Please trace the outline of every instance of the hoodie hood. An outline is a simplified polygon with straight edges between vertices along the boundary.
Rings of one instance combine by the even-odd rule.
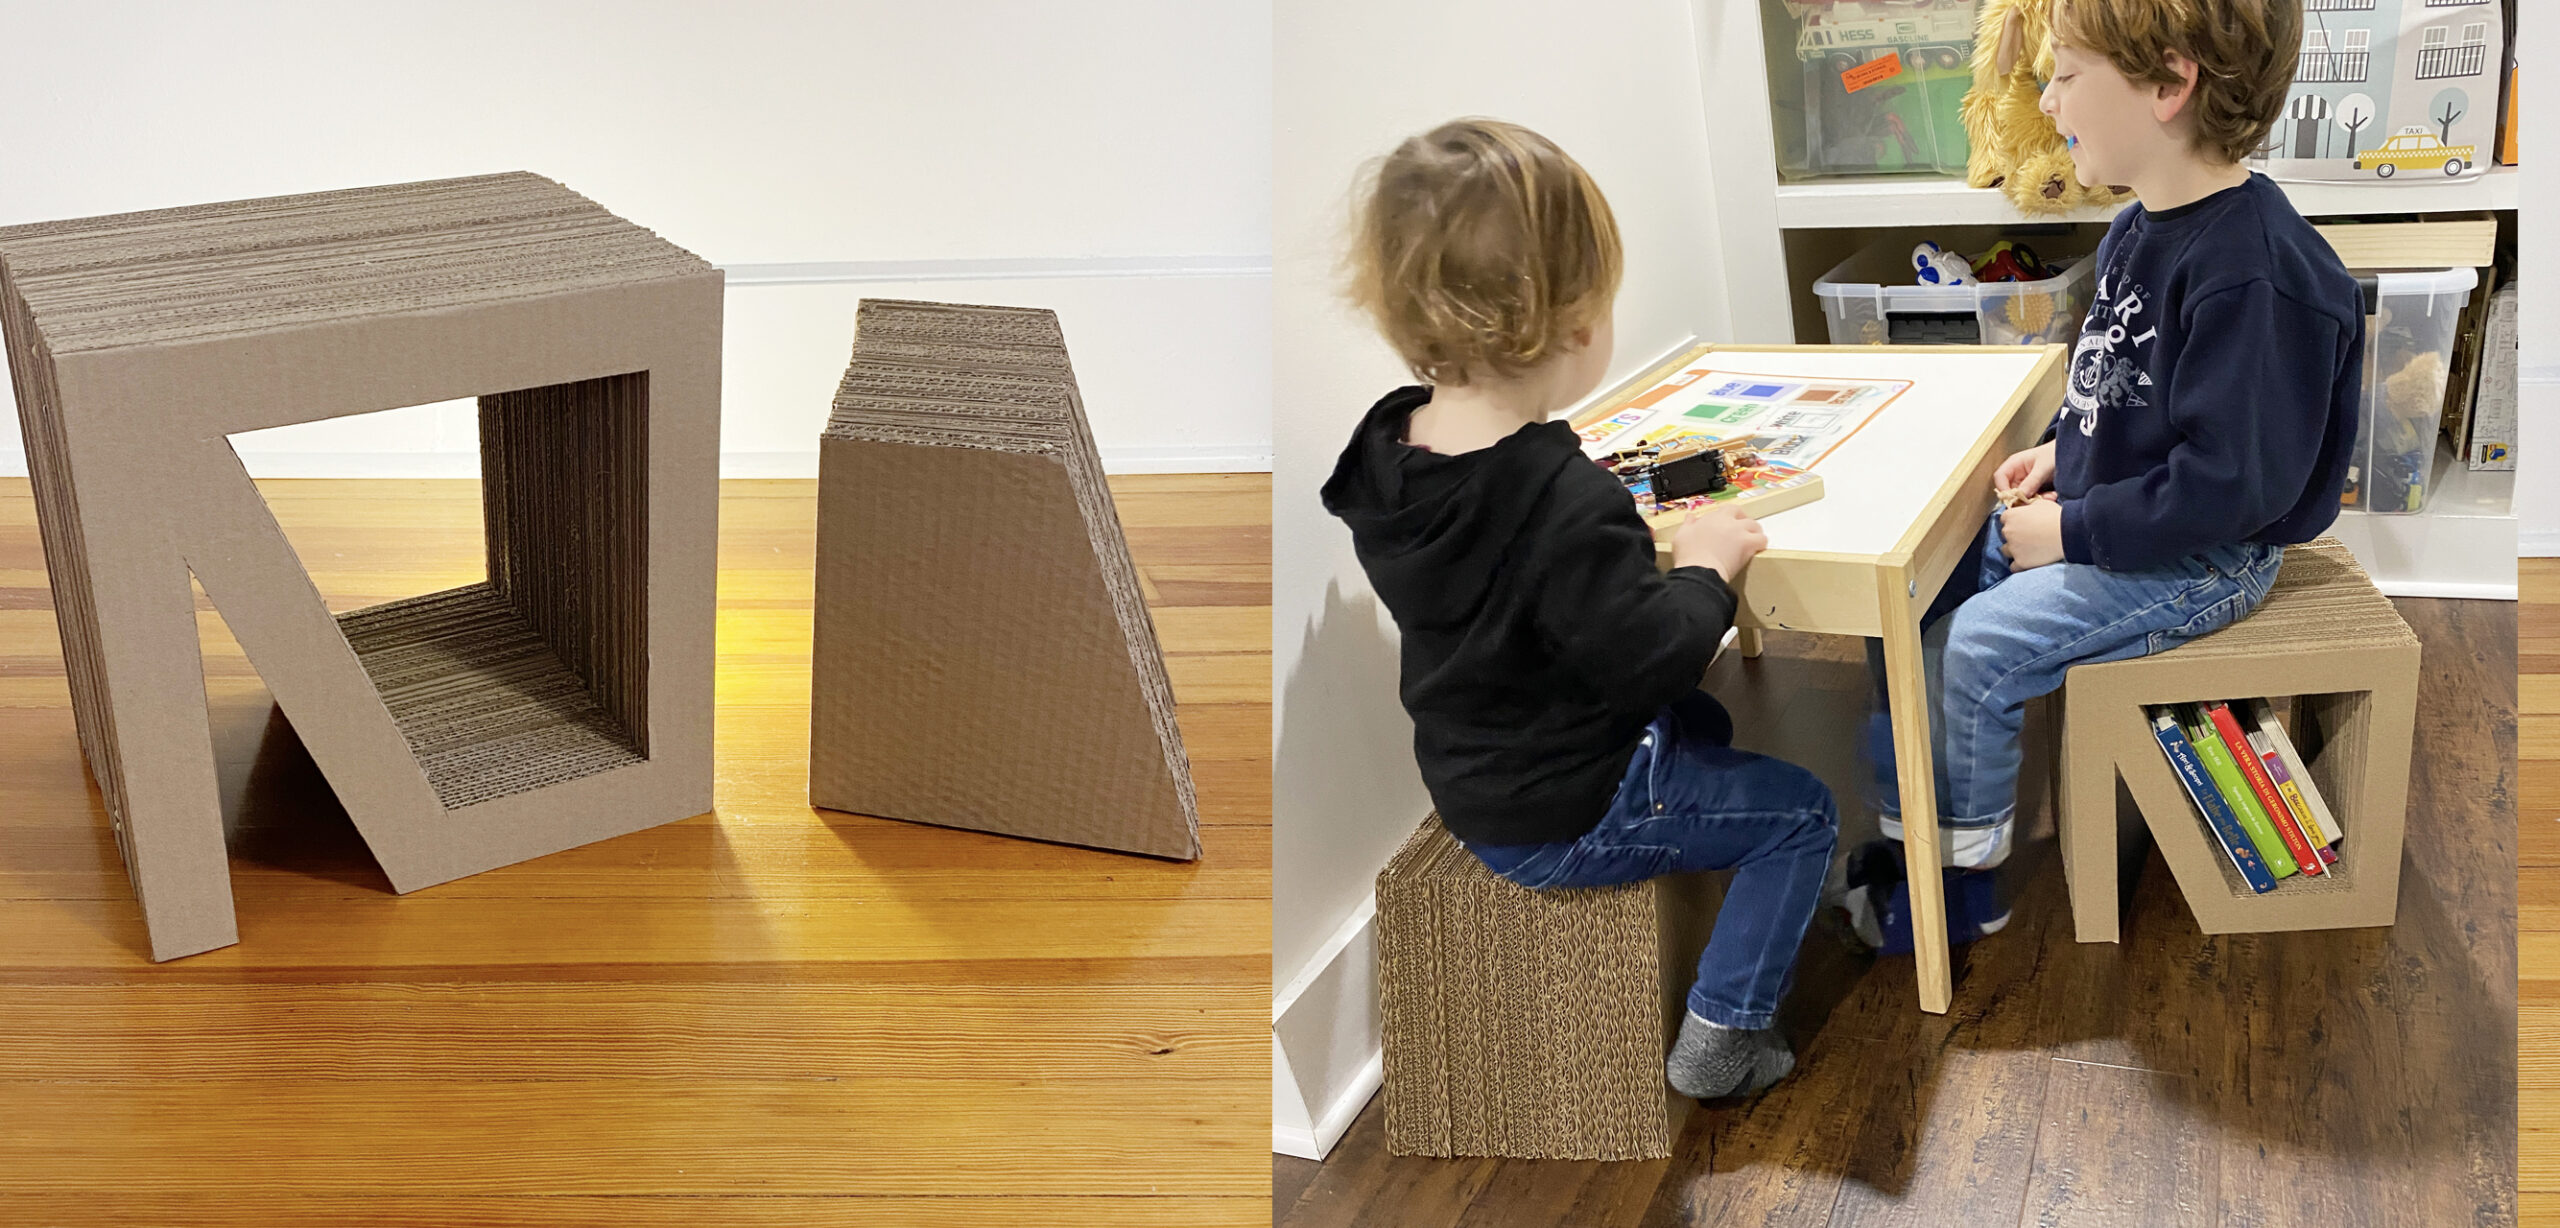
[[[1322,490],[1323,505],[1350,527],[1356,552],[1376,592],[1403,628],[1449,627],[1465,623],[1484,605],[1500,565],[1565,464],[1583,460],[1577,435],[1562,421],[1529,424],[1488,448],[1452,456],[1439,455],[1403,442],[1411,414],[1431,399],[1431,389],[1417,386],[1391,392],[1368,411]]]

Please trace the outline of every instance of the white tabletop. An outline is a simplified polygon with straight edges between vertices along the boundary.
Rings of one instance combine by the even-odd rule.
[[[1772,549],[1866,555],[1889,553],[1928,507],[1937,492],[2043,358],[2042,352],[1988,352],[1951,347],[1924,353],[1716,349],[1682,367],[1802,379],[1886,379],[1911,381],[1913,385],[1813,468],[1824,479],[1824,496],[1815,502],[1775,513],[1763,521]]]

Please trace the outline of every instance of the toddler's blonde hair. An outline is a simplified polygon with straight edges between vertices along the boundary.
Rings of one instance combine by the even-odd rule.
[[[1583,168],[1546,138],[1516,124],[1474,118],[1451,121],[1404,142],[1369,168],[1349,261],[1351,293],[1417,378],[1428,384],[1457,386],[1479,377],[1511,378],[1538,366],[1564,349],[1575,332],[1607,318],[1620,278],[1623,260],[1614,218],[1605,197]]]

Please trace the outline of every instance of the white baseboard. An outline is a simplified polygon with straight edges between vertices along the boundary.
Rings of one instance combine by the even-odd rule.
[[[1339,1141],[1383,1084],[1383,1055],[1381,1051],[1366,1061],[1311,1129],[1274,1125],[1274,1153],[1304,1159],[1321,1161]]]
[[[2428,598],[2468,600],[2513,601],[2518,600],[2518,588],[2516,584],[2407,581],[2389,581],[2376,579],[2376,588],[2387,597]]]
[[[1099,450],[1104,470],[1109,475],[1199,473],[1271,472],[1273,455],[1267,443],[1194,447],[1106,448]],[[721,477],[743,479],[801,479],[817,477],[818,453],[814,450],[803,452],[726,452],[721,457]]]
[[[720,266],[727,286],[794,284],[856,284],[1118,278],[1219,277],[1269,277],[1273,272],[1270,253],[1233,255],[1160,255],[916,260],[737,263]]]
[[[2560,530],[2526,530],[2518,533],[2518,552],[2521,557],[2543,558],[2560,557]]]
[[[1276,996],[1274,1009],[1275,1069],[1286,1075],[1286,1085],[1275,1087],[1274,1151],[1318,1161],[1339,1141],[1382,1083],[1382,1039],[1376,987],[1375,897],[1366,897]],[[1295,1104],[1278,1103],[1294,1095]]]
[[[255,478],[365,478],[414,479],[477,478],[479,462],[478,452],[242,452],[243,463]],[[1101,458],[1107,475],[1149,474],[1271,472],[1273,455],[1266,442],[1186,448],[1102,449]],[[720,462],[722,478],[753,479],[814,479],[817,475],[817,452],[724,452]],[[0,477],[25,477],[27,472],[23,449],[0,449]]]

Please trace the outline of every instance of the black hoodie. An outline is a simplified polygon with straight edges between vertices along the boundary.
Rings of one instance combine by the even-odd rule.
[[[1662,707],[1696,690],[1735,613],[1736,599],[1716,571],[1694,566],[1657,571],[1653,538],[1622,484],[1583,455],[1576,434],[1562,421],[1527,425],[1489,448],[1446,457],[1403,442],[1411,414],[1431,398],[1427,387],[1391,392],[1367,413],[1322,491],[1325,507],[1351,528],[1356,555],[1401,632],[1401,700],[1415,723],[1415,752],[1422,777],[1447,829],[1469,844],[1510,845],[1572,841],[1604,816],[1646,726]],[[1729,717],[1708,735],[1730,740]]]

